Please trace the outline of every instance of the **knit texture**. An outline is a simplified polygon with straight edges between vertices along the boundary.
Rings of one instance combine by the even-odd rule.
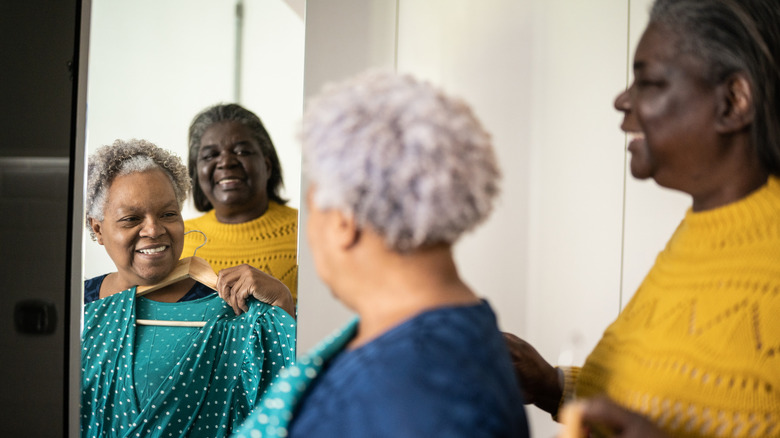
[[[270,201],[268,209],[261,217],[248,222],[237,224],[226,224],[218,222],[214,209],[199,217],[185,221],[185,231],[200,230],[208,237],[206,245],[197,250],[197,256],[206,260],[216,272],[228,267],[246,264],[253,266],[281,280],[291,291],[293,298],[297,303],[297,233],[298,213],[296,209]],[[190,233],[185,236],[182,257],[188,257],[194,254],[197,247],[203,244],[203,236],[199,233]]]
[[[695,213],[689,210],[636,293],[587,359],[576,385],[577,397],[585,397],[605,393],[622,405],[651,417],[669,434],[676,437],[780,437],[780,180],[772,176],[766,185],[742,200],[710,211]]]

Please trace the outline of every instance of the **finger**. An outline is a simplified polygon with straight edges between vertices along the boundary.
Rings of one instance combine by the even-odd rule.
[[[240,270],[235,267],[229,267],[219,271],[218,276],[217,286],[232,286],[235,281],[239,278],[241,274]]]
[[[236,291],[233,285],[234,281],[230,278],[232,274],[227,270],[222,270],[218,273],[217,286],[219,295],[233,310],[236,315],[240,314],[240,308],[237,306],[235,297]]]
[[[256,290],[254,278],[252,277],[251,273],[247,273],[243,275],[237,283],[240,283],[240,289],[242,293],[238,295],[241,297],[240,308],[245,312],[249,310],[248,300],[250,296],[254,296],[256,294]]]
[[[238,299],[237,295],[239,294],[239,291],[234,288],[233,286],[229,287],[230,293],[228,303],[231,307],[233,310],[235,315],[240,315],[241,311],[241,310],[238,304]]]

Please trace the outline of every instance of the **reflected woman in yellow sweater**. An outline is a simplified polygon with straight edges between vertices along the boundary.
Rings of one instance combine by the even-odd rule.
[[[637,47],[634,62],[634,83],[615,100],[615,107],[625,115],[620,128],[628,134],[632,175],[641,179],[651,178],[662,186],[690,193],[693,204],[626,308],[608,328],[582,368],[556,370],[525,342],[508,334],[517,373],[522,376],[528,401],[555,415],[561,403],[573,396],[582,400],[582,425],[614,436],[735,437],[780,437],[780,176],[780,6],[776,0],[657,0],[652,9],[649,23]]]
[[[195,207],[206,214],[185,222],[186,231],[199,230],[206,234],[208,244],[197,250],[197,255],[207,260],[215,271],[236,270],[238,265],[247,264],[278,278],[288,287],[297,302],[297,234],[298,210],[284,205],[287,201],[279,195],[283,185],[282,169],[276,151],[269,135],[258,116],[237,104],[218,104],[204,110],[194,118],[189,130],[189,172],[193,182],[193,197]],[[199,233],[186,234],[183,255],[189,257],[204,240]]]

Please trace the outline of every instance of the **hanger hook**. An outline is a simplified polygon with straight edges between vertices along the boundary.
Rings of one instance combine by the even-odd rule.
[[[196,248],[195,249],[192,256],[195,257],[197,250],[204,246],[207,242],[207,238],[205,234],[205,233],[200,230],[191,230],[186,232],[185,231],[184,235],[194,232],[200,233],[203,237],[204,240],[202,244]]]

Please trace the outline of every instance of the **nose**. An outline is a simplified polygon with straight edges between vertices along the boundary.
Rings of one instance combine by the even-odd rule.
[[[224,168],[229,168],[237,166],[238,162],[235,155],[230,151],[224,150],[219,153],[217,164],[217,168],[223,169]]]
[[[617,110],[625,113],[626,112],[630,111],[631,107],[630,102],[630,92],[631,88],[628,88],[619,94],[616,98],[614,102],[614,106]]]
[[[140,231],[140,236],[142,237],[155,238],[159,237],[165,233],[165,229],[159,221],[154,217],[150,218],[146,218]]]

